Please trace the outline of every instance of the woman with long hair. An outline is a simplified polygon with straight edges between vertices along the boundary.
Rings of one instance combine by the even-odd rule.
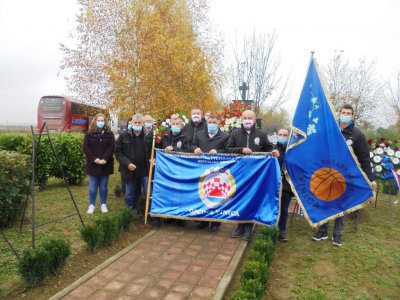
[[[114,164],[113,155],[115,147],[115,138],[105,115],[100,113],[93,118],[89,127],[89,131],[86,133],[83,144],[83,148],[86,158],[85,170],[89,177],[89,207],[87,213],[92,215],[95,209],[97,193],[99,191],[101,205],[100,207],[102,213],[108,213],[107,205],[108,183],[109,175],[113,173],[113,168]]]

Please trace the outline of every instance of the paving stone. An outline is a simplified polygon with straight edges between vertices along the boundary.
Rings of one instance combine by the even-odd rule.
[[[201,274],[205,272],[206,268],[207,267],[201,266],[199,266],[192,264],[188,266],[187,271],[191,273],[196,273]]]
[[[151,284],[153,281],[153,276],[147,275],[143,275],[136,277],[133,281],[134,283],[142,285],[146,285],[146,286]]]
[[[181,276],[182,272],[174,270],[168,270],[167,268],[167,270],[163,272],[160,276],[160,277],[165,278],[176,280],[177,279]]]
[[[128,283],[134,281],[132,280],[138,276],[138,273],[135,273],[128,270],[127,270],[118,274],[115,278],[116,279],[119,281]]]
[[[192,291],[191,296],[197,297],[201,297],[203,299],[211,299],[212,295],[213,295],[214,289],[212,288],[201,286],[196,286]]]
[[[219,285],[220,279],[217,277],[213,277],[205,275],[199,280],[198,285],[207,287],[214,288],[214,289]]]
[[[113,299],[114,296],[113,293],[104,291],[103,290],[99,290],[94,294],[87,299],[94,300],[109,300]]]
[[[126,284],[125,282],[114,280],[111,281],[106,284],[103,289],[107,291],[109,291],[113,293],[116,293],[123,288]]]
[[[169,290],[173,284],[174,284],[175,280],[166,278],[162,278],[160,277],[155,279],[154,280],[152,284],[152,285],[167,290]]]
[[[185,282],[178,281],[174,283],[170,290],[173,291],[181,293],[186,295],[190,295],[189,294],[194,287],[194,284]]]
[[[187,296],[184,294],[176,292],[169,292],[168,295],[167,293],[163,299],[164,300],[183,300],[187,299]]]
[[[136,296],[140,294],[146,287],[145,285],[135,284],[128,284],[120,291],[120,295],[132,296]]]
[[[186,272],[183,272],[179,278],[179,281],[191,283],[196,284],[202,276],[202,274]]]
[[[159,287],[149,286],[140,294],[138,299],[154,299],[158,300],[164,298],[162,297],[166,294],[166,290],[158,288]]]
[[[95,287],[91,287],[83,285],[81,285],[68,294],[74,297],[87,297],[96,291],[96,289]]]

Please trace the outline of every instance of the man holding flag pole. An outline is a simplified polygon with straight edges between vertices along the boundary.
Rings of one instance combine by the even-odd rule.
[[[336,121],[334,111],[327,97],[319,75],[313,55],[312,55],[308,71],[293,120],[293,127],[285,158],[284,165],[294,192],[300,202],[307,220],[313,228],[322,225],[320,229],[312,239],[316,241],[326,240],[328,236],[327,232],[329,220],[335,220],[335,225],[332,241],[334,246],[342,246],[341,237],[344,225],[344,215],[348,213],[359,209],[372,195],[372,187],[376,188],[376,184],[373,180],[370,164],[365,162],[362,154],[359,158],[358,152],[368,152],[367,145],[363,136],[359,130],[355,128],[351,118],[353,111],[348,108],[341,111],[341,115],[351,115],[342,119],[343,135]],[[345,129],[352,125],[352,138],[345,137]],[[359,150],[354,146],[355,138],[359,141]],[[353,146],[353,151],[347,146]]]

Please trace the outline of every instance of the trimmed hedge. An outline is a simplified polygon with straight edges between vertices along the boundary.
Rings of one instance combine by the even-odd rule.
[[[27,194],[29,189],[29,180],[30,174],[28,166],[28,157],[22,154],[0,150],[0,224],[0,228],[12,225],[10,224],[15,221],[21,213],[21,205],[24,198]]]
[[[94,223],[81,228],[80,233],[82,238],[87,244],[88,248],[91,252],[98,248],[101,248],[112,244],[117,238],[120,233],[129,229],[134,219],[134,215],[129,208],[124,208],[122,211],[115,215],[108,215],[94,221]]]
[[[275,246],[278,236],[278,232],[276,228],[262,227],[257,229],[253,243],[252,249],[249,252],[241,270],[240,279],[240,287],[231,295],[230,299],[235,300],[254,300],[261,299],[264,297],[267,287],[267,283],[269,275],[269,271],[273,258],[273,254],[275,250]]]
[[[18,267],[19,272],[25,282],[29,286],[35,286],[39,285],[50,275],[58,275],[65,264],[67,259],[71,252],[70,244],[63,240],[56,238],[46,241],[37,248],[35,249],[27,249],[23,251]]]
[[[83,140],[83,134],[79,133],[51,133],[51,139],[57,155],[64,172],[70,184],[79,184],[84,180],[85,176],[84,168],[85,158],[82,148]],[[58,178],[62,178],[62,175],[52,151],[50,143],[46,136],[42,136],[39,153],[37,155],[35,174],[35,180],[37,185],[45,186],[49,177],[53,176]],[[31,135],[25,134],[0,134],[0,150],[14,151],[31,156],[32,154],[32,139]],[[38,143],[38,137],[36,137],[35,142]]]

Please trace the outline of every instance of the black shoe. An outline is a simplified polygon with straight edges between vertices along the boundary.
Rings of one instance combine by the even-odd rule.
[[[282,242],[288,242],[288,239],[285,233],[286,232],[281,232],[283,233],[279,233],[278,240]]]
[[[203,229],[208,227],[209,226],[209,222],[201,221],[196,225],[196,229]]]
[[[245,229],[242,239],[246,241],[251,241],[252,237],[252,233],[253,225],[247,225],[246,224]]]
[[[318,231],[313,237],[311,237],[312,240],[317,241],[326,240],[328,239],[328,235],[327,232],[322,232]]]
[[[161,226],[161,222],[160,218],[154,218],[152,221],[152,227],[156,229],[159,229]]]
[[[211,224],[209,228],[208,227],[208,232],[212,233],[213,232],[217,231],[219,226],[215,225],[216,224]]]
[[[342,246],[341,237],[342,236],[333,236],[332,240],[332,244],[335,246],[340,247]]]
[[[239,224],[235,230],[231,233],[231,238],[237,238],[243,235],[245,229],[245,225],[243,224]]]
[[[184,220],[177,220],[177,226],[184,227],[186,226],[186,221]]]

